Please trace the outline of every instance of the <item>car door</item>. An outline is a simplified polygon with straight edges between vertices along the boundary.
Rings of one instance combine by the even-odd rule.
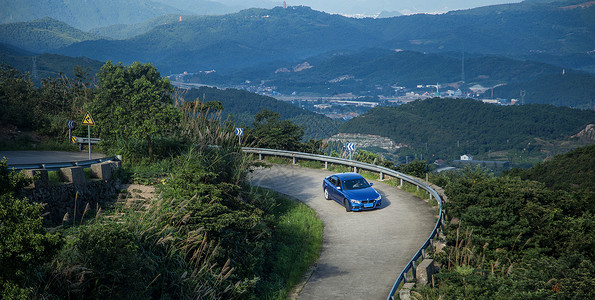
[[[343,203],[343,194],[341,188],[342,184],[340,178],[333,176],[334,178],[333,184],[334,184],[331,198],[337,202],[341,204]]]

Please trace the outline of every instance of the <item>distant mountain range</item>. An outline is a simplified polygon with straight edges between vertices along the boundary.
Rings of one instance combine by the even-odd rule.
[[[450,51],[489,54],[527,56],[546,54],[560,56],[580,54],[587,55],[595,41],[595,25],[592,17],[595,12],[595,6],[571,6],[582,1],[568,1],[558,2],[528,1],[518,4],[500,5],[436,15],[416,15],[377,19],[356,19],[314,11],[306,7],[296,7],[265,9],[250,9],[236,13],[218,16],[183,16],[182,22],[154,21],[141,28],[137,25],[112,27],[93,31],[109,38],[126,38],[115,41],[87,38],[83,40],[73,39],[71,44],[65,47],[48,43],[49,36],[30,34],[18,40],[3,38],[2,42],[9,43],[27,50],[41,49],[71,56],[85,56],[102,61],[111,60],[127,63],[134,61],[154,62],[164,73],[213,69],[220,70],[258,65],[275,61],[293,62],[330,51],[349,49],[353,50],[374,47],[410,50],[422,52],[446,52]],[[4,36],[14,36],[23,29],[11,27],[3,27],[0,33]],[[38,21],[37,25],[22,23],[16,27],[44,26]],[[145,33],[132,36],[136,31]]]
[[[213,84],[264,80],[285,93],[305,91],[336,93],[371,90],[398,85],[449,83],[461,81],[489,86],[508,84],[494,91],[505,97],[519,94],[519,89],[540,90],[540,85],[559,86],[550,75],[561,74],[562,68],[595,71],[595,5],[591,2],[572,0],[561,1],[535,0],[514,4],[498,5],[435,15],[416,15],[377,19],[357,19],[324,13],[305,7],[250,9],[231,14],[216,16],[191,16],[174,14],[151,17],[146,14],[142,23],[102,27],[86,32],[51,18],[0,25],[0,41],[34,53],[52,53],[74,57],[86,57],[99,61],[110,60],[127,64],[136,61],[154,63],[164,75],[186,72],[200,74],[201,70],[216,70],[215,75],[198,79]],[[95,6],[100,14],[119,10],[108,10],[104,6],[110,3],[116,8],[123,4],[121,0],[96,1],[88,7],[64,1],[48,0],[56,11],[69,10],[83,17]],[[180,12],[182,1],[163,1],[149,7],[159,12]],[[593,88],[584,85],[574,89],[581,98],[571,104],[578,107],[584,105]],[[126,9],[142,4],[148,1],[133,0]],[[188,2],[198,8],[208,1]],[[10,12],[21,6],[9,1]],[[296,72],[291,68],[306,63],[305,67]],[[461,57],[466,54],[464,76]],[[122,9],[121,16],[132,13]],[[138,8],[137,15],[143,14],[143,10]],[[162,6],[168,2],[172,9]],[[587,76],[581,72],[573,76]],[[538,95],[531,91],[528,96]],[[38,11],[46,9],[43,4]]]

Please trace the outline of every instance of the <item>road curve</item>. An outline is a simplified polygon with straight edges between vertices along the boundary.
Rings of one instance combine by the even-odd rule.
[[[259,168],[249,175],[249,179],[252,184],[292,196],[312,207],[318,214],[324,224],[322,251],[314,273],[299,295],[299,299],[386,299],[398,275],[431,233],[436,222],[435,212],[426,202],[411,194],[374,180],[374,187],[382,194],[383,202],[381,209],[370,211],[347,213],[341,205],[333,201],[324,200],[321,186],[323,178],[333,173],[324,170],[304,168],[290,165],[274,165],[270,168]]]

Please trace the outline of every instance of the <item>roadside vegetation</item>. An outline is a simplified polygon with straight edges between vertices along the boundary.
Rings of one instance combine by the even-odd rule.
[[[63,127],[66,119],[78,119],[88,109],[97,124],[92,133],[103,139],[100,148],[103,153],[124,155],[123,167],[115,174],[120,182],[155,186],[158,197],[131,203],[117,201],[110,207],[87,208],[84,215],[66,218],[54,228],[43,228],[42,205],[30,203],[18,193],[30,180],[8,170],[4,161],[0,166],[1,195],[0,208],[2,239],[0,243],[0,295],[4,299],[51,298],[91,298],[254,299],[285,299],[319,256],[322,240],[322,225],[315,212],[304,204],[248,185],[246,177],[252,163],[241,151],[233,124],[221,119],[221,103],[184,102],[150,64],[116,65],[107,62],[99,73],[97,86],[77,84],[71,80],[55,81],[53,98],[46,100],[56,104],[52,115],[46,115],[47,104],[36,104],[46,87],[36,88],[26,76],[4,66],[0,94],[3,107],[0,124],[29,130],[36,135],[46,127],[43,137],[60,143],[66,133]],[[14,114],[40,121],[33,123],[23,122]],[[30,103],[33,109],[25,109],[22,103]],[[31,143],[22,143],[22,148],[31,148]],[[275,130],[273,124],[268,124],[268,130]],[[254,137],[257,146],[262,138]]]
[[[527,170],[515,170],[497,177],[480,168],[442,174],[430,177],[434,183],[444,188],[448,199],[445,205],[446,214],[451,218],[445,229],[447,247],[434,258],[441,268],[429,287],[419,287],[415,299],[592,299],[595,295],[595,268],[593,247],[595,247],[595,194],[592,189],[595,147],[589,146],[561,155]],[[573,176],[565,176],[571,169]],[[589,184],[584,184],[585,180],[591,180]]]

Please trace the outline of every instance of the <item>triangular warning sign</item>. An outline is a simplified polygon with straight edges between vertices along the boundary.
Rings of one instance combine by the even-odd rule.
[[[95,126],[96,125],[90,113],[88,112],[87,112],[83,120],[82,125],[84,125]]]

